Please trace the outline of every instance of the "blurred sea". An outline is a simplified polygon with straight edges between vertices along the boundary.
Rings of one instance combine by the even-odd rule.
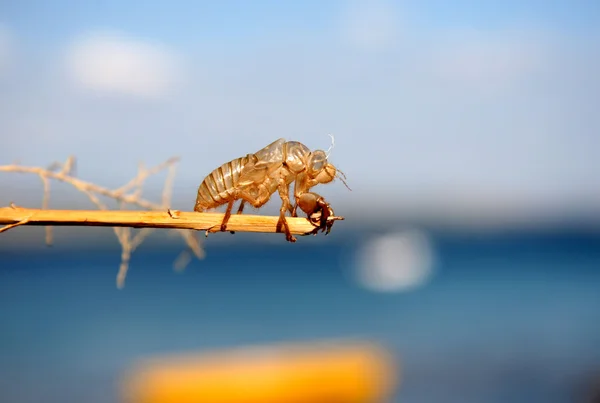
[[[397,402],[583,402],[592,377],[600,375],[600,237],[591,233],[534,231],[526,233],[468,234],[429,232],[435,263],[433,274],[422,286],[402,292],[375,292],[362,286],[353,275],[354,255],[365,239],[360,235],[335,234],[301,239],[293,245],[282,242],[249,245],[242,242],[206,244],[207,258],[193,262],[180,274],[171,267],[179,249],[143,245],[134,254],[124,290],[118,290],[114,284],[120,257],[120,250],[70,249],[64,245],[30,253],[19,250],[0,252],[0,402],[117,402],[116,385],[123,371],[138,358],[152,354],[202,350],[288,341],[306,342],[335,338],[360,338],[381,342],[398,355],[403,377],[397,396]]]

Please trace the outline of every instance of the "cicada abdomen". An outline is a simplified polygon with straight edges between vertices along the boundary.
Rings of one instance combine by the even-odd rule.
[[[196,202],[194,211],[204,211],[218,207],[230,201],[234,195],[235,191],[238,186],[242,171],[248,162],[257,158],[250,153],[249,155],[235,159],[224,164],[212,171],[203,181],[198,189]]]

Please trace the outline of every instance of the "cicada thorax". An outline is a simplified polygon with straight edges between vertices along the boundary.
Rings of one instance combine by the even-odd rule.
[[[283,153],[283,161],[289,170],[291,174],[296,174],[305,170],[306,168],[307,161],[311,151],[308,147],[301,143],[296,141],[289,141],[284,144]]]
[[[242,170],[246,164],[252,160],[258,159],[254,154],[249,154],[245,156],[235,159],[224,164],[212,171],[203,181],[198,189],[196,202],[194,211],[203,211],[215,208],[229,201],[233,196],[235,190],[238,185]]]

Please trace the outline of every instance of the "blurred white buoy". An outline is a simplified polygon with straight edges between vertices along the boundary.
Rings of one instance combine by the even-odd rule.
[[[384,292],[401,291],[415,288],[425,283],[431,276],[433,269],[433,253],[430,240],[424,232],[411,229],[377,236],[367,240],[357,252],[355,266],[355,277],[361,285],[374,291]]]

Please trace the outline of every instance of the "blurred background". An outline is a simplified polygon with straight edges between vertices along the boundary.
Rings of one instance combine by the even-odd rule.
[[[301,141],[312,149],[328,149],[332,133],[336,141],[329,160],[346,173],[351,192],[338,181],[316,188],[346,220],[335,224],[330,235],[300,238],[296,244],[286,243],[283,234],[213,234],[203,241],[207,258],[194,261],[180,274],[171,265],[185,245],[165,232],[154,233],[133,255],[125,289],[117,290],[114,279],[120,260],[120,248],[110,228],[56,228],[54,247],[45,247],[43,229],[22,227],[0,235],[0,402],[116,402],[116,382],[133,360],[152,354],[358,336],[388,345],[399,355],[403,382],[395,398],[400,402],[591,402],[600,382],[600,180],[597,157],[600,147],[600,3],[592,1],[351,1],[116,1],[88,2],[0,1],[0,165],[45,166],[77,156],[77,177],[115,189],[136,175],[139,161],[153,166],[172,156],[180,156],[171,207],[191,211],[198,185],[209,172],[226,161],[255,152],[278,138]],[[39,177],[1,172],[0,205],[41,206],[43,189]],[[51,208],[95,208],[86,197],[64,184],[52,183]],[[143,197],[160,201],[164,174],[147,182]],[[279,204],[273,200],[260,214],[276,213]]]

